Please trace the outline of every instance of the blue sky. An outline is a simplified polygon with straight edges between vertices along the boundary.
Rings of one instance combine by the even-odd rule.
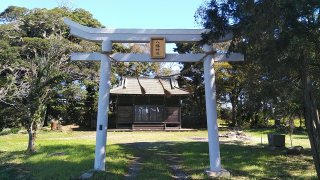
[[[76,4],[75,8],[81,8],[90,12],[93,16],[95,18],[108,28],[128,28],[151,29],[196,29],[203,28],[196,25],[195,22],[194,15],[198,7],[202,4],[204,0],[72,0]],[[25,7],[29,9],[36,8],[44,8],[51,9],[58,6],[56,0],[47,0],[43,1],[39,0],[0,0],[0,13],[9,6],[12,5],[14,6]],[[168,53],[172,52],[173,45],[167,44],[167,51]],[[60,2],[63,0],[58,0]]]

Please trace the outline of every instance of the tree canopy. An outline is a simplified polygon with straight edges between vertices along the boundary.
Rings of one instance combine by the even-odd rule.
[[[206,28],[212,29],[209,33],[203,34],[203,39],[202,43],[212,43],[213,40],[230,32],[233,32],[233,39],[227,52],[242,52],[245,56],[245,66],[251,70],[246,73],[247,87],[243,93],[247,94],[245,101],[255,106],[271,106],[278,112],[287,112],[281,115],[296,115],[301,114],[304,107],[304,115],[315,162],[318,176],[320,175],[319,160],[320,150],[319,135],[320,129],[318,108],[320,102],[315,100],[320,98],[319,94],[320,50],[319,48],[320,40],[319,32],[320,28],[320,2],[316,0],[297,0],[289,1],[277,0],[239,1],[235,0],[223,1],[212,0],[199,8],[195,15],[199,23]]]
[[[34,151],[34,140],[36,136],[36,131],[39,122],[44,120],[44,126],[50,120],[58,119],[62,118],[64,123],[76,123],[82,125],[89,125],[91,120],[97,113],[97,106],[100,75],[100,62],[71,62],[70,59],[71,52],[101,52],[101,44],[84,41],[70,34],[70,29],[63,21],[64,16],[78,23],[89,27],[102,28],[105,27],[89,12],[80,8],[76,9],[72,9],[65,6],[58,7],[51,10],[35,8],[31,9],[13,6],[8,6],[0,15],[0,105],[1,109],[0,114],[0,130],[5,127],[16,126],[20,124],[27,126],[29,133],[29,150]],[[130,63],[125,66],[137,64],[136,73],[133,73],[126,68],[123,63],[112,63],[111,87],[115,86],[122,76],[137,76],[141,73],[168,74],[171,70],[163,68],[161,63]],[[124,53],[148,53],[149,49],[149,44],[119,44],[113,43],[113,52]]]

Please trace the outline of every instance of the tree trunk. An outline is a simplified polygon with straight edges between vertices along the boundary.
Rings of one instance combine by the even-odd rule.
[[[201,93],[197,96],[199,96],[199,100],[200,108],[202,116],[205,120],[206,123],[206,106],[204,106],[205,104],[203,97],[206,97],[201,94],[203,93]]]
[[[302,130],[303,129],[302,126],[302,119],[301,115],[299,115],[300,123],[300,129]]]
[[[318,177],[320,180],[320,166],[319,162],[320,148],[320,129],[319,114],[315,101],[315,97],[314,99],[312,88],[307,61],[303,52],[303,56],[301,58],[302,63],[302,67],[301,78],[303,87],[305,111],[305,122],[307,129],[311,147],[315,166]]]
[[[48,126],[48,119],[50,111],[50,105],[48,102],[46,112],[44,123],[43,127],[44,125],[44,127]]]
[[[36,132],[36,128],[35,130],[34,125],[35,123],[30,120],[29,127],[29,133],[28,131],[29,135],[28,148],[27,147],[28,152],[34,152],[35,150],[35,144]]]
[[[236,106],[235,102],[230,103],[232,104],[232,124],[233,126],[237,126],[236,115]]]
[[[193,99],[193,100],[195,103],[198,109],[198,112],[200,117],[204,117],[204,114],[202,109],[202,105],[200,101],[197,97],[198,96],[194,96]]]
[[[251,95],[249,95],[249,102],[248,100],[249,104],[249,116],[251,120],[251,124],[250,127],[253,128],[255,127],[254,114],[254,105],[252,103],[253,101]]]
[[[230,99],[232,108],[232,126],[235,126],[233,127],[237,126],[236,115],[236,109],[237,111],[236,106],[236,98],[234,94],[234,91],[231,91],[229,94]]]
[[[254,115],[255,126],[258,127],[259,123],[258,124],[259,120],[259,114],[255,112]]]
[[[267,102],[266,97],[263,101],[263,111],[262,109],[263,113],[263,120],[266,128],[267,126],[268,128],[268,122],[266,117],[267,115],[267,105],[266,100]]]
[[[241,89],[242,91],[242,86],[237,85],[237,82],[235,82],[234,85],[235,88],[231,90],[231,92],[229,94],[230,99],[232,107],[232,125],[236,127],[238,127],[239,124],[240,126],[242,122],[238,122],[237,113],[238,109],[239,99],[238,99],[240,95]]]

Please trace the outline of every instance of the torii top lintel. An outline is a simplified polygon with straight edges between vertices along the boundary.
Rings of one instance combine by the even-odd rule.
[[[70,29],[71,34],[83,39],[94,42],[101,42],[105,40],[108,40],[115,43],[150,43],[150,37],[165,37],[167,43],[188,43],[197,42],[202,39],[201,34],[211,30],[205,29],[125,29],[103,28],[93,28],[84,26],[73,21],[67,18],[64,18],[64,23],[71,27],[71,31]],[[232,37],[232,33],[229,33],[222,37],[216,42],[222,42],[230,40]]]

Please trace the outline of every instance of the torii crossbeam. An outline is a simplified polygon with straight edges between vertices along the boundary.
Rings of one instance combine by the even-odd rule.
[[[112,51],[112,43],[149,43],[151,37],[164,37],[167,43],[194,43],[201,40],[201,34],[210,30],[204,29],[122,29],[100,28],[92,28],[84,26],[65,18],[64,22],[71,28],[70,33],[78,37],[89,41],[102,43],[102,51]],[[230,173],[224,169],[221,169],[220,153],[218,131],[217,115],[214,66],[214,61],[244,61],[244,56],[239,53],[232,53],[227,58],[226,54],[222,54],[208,55],[203,59],[204,63],[205,91],[207,120],[209,147],[210,169],[206,172],[211,176],[230,175]],[[79,61],[101,61],[98,112],[96,135],[96,142],[94,170],[105,170],[106,145],[110,88],[110,79],[111,61],[107,55],[99,53],[71,53],[71,61],[81,60]],[[202,58],[205,54],[166,54],[164,59],[151,59],[149,54],[112,54],[111,57],[121,62],[195,62]],[[216,42],[222,42],[232,39],[232,34],[230,33]],[[203,46],[204,51],[209,52],[213,50],[212,46],[208,45]]]

